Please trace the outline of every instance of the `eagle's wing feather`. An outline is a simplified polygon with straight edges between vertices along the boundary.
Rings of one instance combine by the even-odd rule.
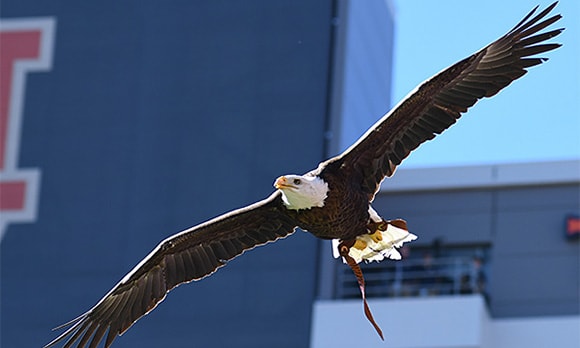
[[[284,213],[280,193],[276,192],[266,199],[244,208],[226,214],[177,234],[163,241],[90,310],[58,328],[68,327],[65,331],[45,347],[49,347],[63,340],[68,339],[64,347],[70,347],[78,341],[77,347],[96,347],[106,334],[105,347],[109,347],[115,338],[127,330],[133,323],[153,309],[163,300],[169,291],[180,284],[201,279],[211,274],[224,265],[229,260],[249,249],[287,236],[295,231],[295,224],[291,217]]]
[[[433,138],[451,126],[470,107],[483,97],[490,97],[526,73],[526,68],[539,64],[548,59],[531,56],[558,48],[561,44],[541,43],[557,35],[564,29],[558,29],[538,34],[539,31],[559,20],[561,16],[555,15],[540,22],[554,7],[556,2],[532,18],[535,8],[519,23],[505,35],[471,56],[449,67],[423,83],[372,127],[353,145],[342,154],[330,160],[354,171],[361,179],[362,188],[373,198],[382,180],[387,176],[392,176],[396,168],[408,154],[422,143]]]

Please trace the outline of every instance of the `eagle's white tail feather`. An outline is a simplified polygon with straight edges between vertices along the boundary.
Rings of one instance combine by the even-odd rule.
[[[401,255],[395,248],[401,247],[403,243],[413,241],[418,237],[404,229],[388,224],[386,231],[377,231],[382,237],[377,242],[376,238],[373,239],[371,234],[366,234],[356,237],[365,247],[360,249],[355,246],[350,248],[349,255],[359,264],[362,260],[369,262],[375,261],[379,262],[386,258],[397,260],[401,260]],[[340,241],[336,239],[332,241],[333,251],[334,258],[340,257],[339,252],[337,247]]]

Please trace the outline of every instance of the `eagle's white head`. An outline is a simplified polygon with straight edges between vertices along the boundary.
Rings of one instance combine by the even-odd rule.
[[[274,187],[282,192],[282,198],[285,205],[288,209],[298,210],[301,209],[309,209],[315,207],[322,207],[329,191],[328,185],[324,180],[317,176],[287,175],[278,178],[274,183]]]

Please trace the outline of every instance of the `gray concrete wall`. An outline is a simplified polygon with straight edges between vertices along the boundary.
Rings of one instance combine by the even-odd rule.
[[[420,237],[410,247],[428,247],[436,239],[442,241],[444,248],[461,246],[489,250],[486,268],[489,277],[488,286],[491,314],[495,317],[518,317],[579,314],[580,302],[578,291],[580,282],[580,246],[577,240],[568,240],[565,235],[565,217],[580,213],[580,187],[577,182],[551,183],[547,185],[535,184],[516,185],[513,181],[510,186],[484,187],[479,186],[426,189],[412,191],[406,183],[405,190],[398,191],[395,184],[392,192],[388,192],[389,180],[382,185],[387,188],[377,198],[374,204],[376,210],[386,218],[403,218],[407,220],[409,228]],[[447,168],[448,177],[461,176],[461,169]],[[539,169],[551,167],[551,163],[535,165]],[[531,165],[521,165],[520,169],[528,170]],[[424,169],[424,174],[428,175],[430,169]],[[399,175],[406,176],[405,171],[400,171]]]

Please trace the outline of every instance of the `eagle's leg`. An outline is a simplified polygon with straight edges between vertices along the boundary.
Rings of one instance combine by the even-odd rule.
[[[382,219],[379,221],[370,220],[372,221],[366,225],[369,232],[370,237],[373,241],[378,243],[383,240],[384,231],[385,233],[389,229],[389,225],[397,228],[403,230],[408,231],[407,225],[405,220],[402,219],[386,220]]]

